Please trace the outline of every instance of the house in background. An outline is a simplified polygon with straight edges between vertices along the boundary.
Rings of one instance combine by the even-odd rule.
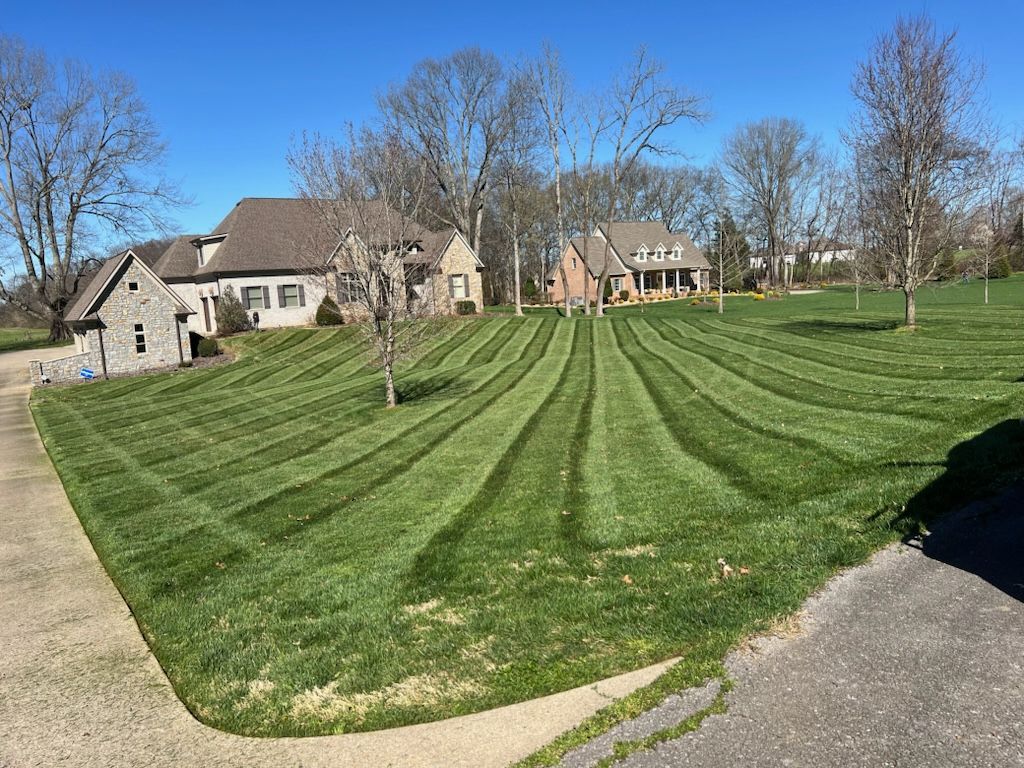
[[[108,260],[64,314],[76,337],[76,354],[47,363],[32,362],[34,384],[76,380],[84,367],[99,377],[175,366],[191,361],[197,338],[217,333],[216,310],[219,299],[230,286],[253,317],[258,313],[260,328],[312,325],[319,305],[326,295],[334,297],[343,313],[357,315],[358,283],[350,267],[337,257],[341,244],[326,231],[311,201],[295,199],[246,198],[240,201],[211,234],[178,236],[151,266],[130,249]],[[482,263],[463,236],[454,229],[432,232],[403,220],[409,239],[396,245],[402,249],[406,287],[411,306],[441,315],[454,312],[458,301],[470,300],[482,308]]]
[[[46,362],[32,361],[29,366],[33,384],[41,384],[78,380],[84,368],[98,378],[177,366],[192,360],[187,322],[194,312],[145,262],[129,249],[107,260],[65,313],[65,318],[74,333],[76,354]]]
[[[229,285],[250,313],[258,313],[260,328],[312,325],[317,307],[329,293],[344,311],[356,301],[357,279],[336,256],[338,247],[326,230],[315,205],[304,199],[272,198],[243,198],[213,231],[205,235],[184,235],[177,238],[155,264],[153,270],[197,311],[189,320],[189,330],[201,335],[216,334],[216,307],[220,297]],[[399,246],[408,250],[406,276],[414,295],[430,296],[430,306],[438,313],[454,312],[454,300],[470,299],[482,308],[481,262],[466,240],[452,228],[438,233],[410,225],[410,241]]]
[[[585,295],[596,301],[598,279],[604,267],[606,254],[609,261],[609,281],[613,292],[628,291],[631,298],[651,292],[681,292],[706,289],[710,282],[710,264],[686,233],[671,233],[663,222],[615,222],[598,224],[592,236],[571,238],[561,258],[567,277],[570,301],[575,305],[583,304]],[[547,278],[549,297],[555,303],[562,303],[566,296],[557,264]]]

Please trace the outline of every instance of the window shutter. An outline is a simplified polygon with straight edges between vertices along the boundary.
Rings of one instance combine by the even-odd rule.
[[[270,300],[270,294],[268,286],[262,286],[263,298],[263,303],[264,309],[268,309],[271,307]]]
[[[277,285],[277,291],[278,301],[279,307],[284,308],[286,305],[284,290],[284,285]]]
[[[455,298],[455,293],[454,280],[453,276],[449,275],[448,280],[449,298]]]
[[[304,286],[300,283],[298,287],[299,307],[303,307],[306,305],[305,298]]]
[[[250,309],[249,299],[248,288],[243,286],[240,290],[240,297],[243,308],[247,310]]]
[[[469,274],[463,274],[463,298],[468,299],[470,298],[469,278]]]

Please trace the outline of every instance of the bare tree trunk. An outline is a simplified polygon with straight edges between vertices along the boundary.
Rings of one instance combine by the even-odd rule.
[[[916,327],[916,286],[907,285],[904,289],[906,300],[905,319],[905,323],[908,328],[912,328]]]
[[[397,400],[393,372],[393,364],[388,360],[383,366],[385,379],[386,395],[386,408],[393,408],[397,406]]]
[[[48,338],[49,341],[64,341],[72,339],[72,333],[70,328],[63,318],[61,314],[56,313],[52,315],[50,326],[50,330]]]
[[[518,219],[517,212],[514,206],[511,213],[512,223],[513,247],[514,275],[515,316],[523,316],[521,296],[520,257]]]

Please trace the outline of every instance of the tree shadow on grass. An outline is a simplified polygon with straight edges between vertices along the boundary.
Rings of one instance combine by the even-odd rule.
[[[1024,425],[1019,419],[1007,419],[973,438],[957,445],[948,453],[944,473],[912,498],[894,524],[909,531],[903,542],[918,549],[931,558],[976,575],[1017,600],[1024,601],[1024,484]]]
[[[897,320],[842,320],[815,319],[811,320],[796,320],[787,322],[780,325],[781,329],[798,333],[805,332],[825,331],[845,333],[870,332],[893,330],[902,324]]]
[[[400,404],[415,402],[456,398],[465,393],[469,390],[469,384],[462,376],[431,376],[416,380],[396,383],[396,393]]]

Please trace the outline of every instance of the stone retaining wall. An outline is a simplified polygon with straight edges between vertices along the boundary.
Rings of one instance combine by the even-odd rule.
[[[103,373],[91,365],[91,352],[84,352],[48,361],[33,360],[29,362],[29,370],[33,386],[40,386],[47,383],[57,384],[78,381],[86,381],[78,375],[82,367],[92,368],[98,378]]]

